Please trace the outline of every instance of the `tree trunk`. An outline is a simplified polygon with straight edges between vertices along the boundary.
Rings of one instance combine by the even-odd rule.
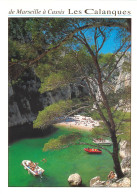
[[[97,78],[98,82],[98,86],[101,94],[102,100],[108,115],[108,119],[106,118],[105,117],[99,106],[98,102],[97,105],[97,109],[101,117],[104,122],[104,123],[107,127],[111,135],[111,139],[113,143],[113,151],[112,156],[114,164],[114,168],[118,178],[120,178],[124,177],[124,175],[121,169],[119,158],[118,156],[119,152],[117,140],[115,126],[115,124],[111,110],[111,108],[109,104],[108,100],[103,88],[102,75],[102,71],[98,62],[97,54],[96,56],[93,51],[85,39],[85,44],[84,44],[87,48],[94,62],[95,67],[97,71],[98,76]],[[97,100],[95,95],[93,94],[89,79],[86,77],[85,77],[87,84],[89,88],[90,93],[93,98],[94,102],[98,101]],[[82,68],[80,63],[77,57],[78,63],[80,66],[81,71],[82,73]]]
[[[118,154],[119,156],[119,150],[118,146],[117,139],[115,132],[113,132],[113,135],[111,132],[111,137],[113,144],[113,151],[112,156],[114,164],[114,168],[117,175],[117,177],[118,179],[124,177],[124,175],[121,169],[119,158]]]

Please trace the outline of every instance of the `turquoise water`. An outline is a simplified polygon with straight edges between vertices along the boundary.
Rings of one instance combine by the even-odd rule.
[[[9,186],[12,187],[68,187],[69,185],[67,180],[70,174],[77,173],[81,174],[83,186],[89,186],[90,179],[96,176],[100,176],[102,180],[106,179],[108,174],[113,168],[113,164],[111,156],[107,152],[103,150],[102,155],[92,155],[87,153],[82,149],[87,146],[82,145],[78,146],[75,145],[64,149],[52,151],[43,152],[42,149],[44,145],[48,140],[52,138],[56,138],[61,135],[65,134],[69,134],[76,130],[68,129],[70,130],[61,128],[51,135],[43,138],[25,139],[16,142],[9,147],[9,158],[8,156],[9,164]],[[38,162],[40,167],[41,167],[46,171],[42,177],[35,177],[27,172],[21,164],[22,160],[31,160],[34,162]],[[91,141],[89,137],[89,132],[81,132],[84,136],[82,141],[87,141],[87,137],[88,138],[88,142]],[[46,157],[47,162],[45,163],[41,160]],[[110,146],[109,149],[113,149]]]

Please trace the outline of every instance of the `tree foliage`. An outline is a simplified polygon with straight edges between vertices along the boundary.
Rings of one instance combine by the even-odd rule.
[[[91,18],[87,19],[81,18],[46,18],[42,19],[36,18],[29,18],[22,20],[10,19],[9,24],[9,35],[10,45],[14,45],[15,51],[9,48],[10,52],[9,59],[10,78],[18,77],[23,70],[29,67],[34,67],[36,72],[40,77],[42,83],[39,91],[42,93],[46,91],[50,91],[71,83],[77,83],[87,90],[90,100],[85,100],[86,105],[82,103],[74,105],[70,100],[65,101],[60,101],[49,106],[39,113],[37,118],[34,122],[34,127],[43,127],[57,121],[64,113],[64,116],[76,113],[75,112],[87,107],[91,110],[94,106],[110,135],[113,143],[113,151],[112,156],[114,163],[115,170],[117,174],[118,178],[123,177],[118,156],[119,146],[116,135],[117,129],[117,122],[113,114],[117,111],[116,102],[119,106],[118,97],[114,102],[114,96],[117,96],[119,91],[114,90],[117,79],[120,74],[119,67],[119,63],[123,58],[127,56],[127,52],[130,48],[131,45],[130,40],[130,33],[131,27],[129,19],[113,19],[101,18],[97,19]],[[115,34],[115,40],[116,44],[113,45],[113,53],[102,54],[102,48],[106,45],[107,41],[114,32]],[[126,70],[130,72],[130,70],[126,61]],[[14,73],[14,68],[18,69],[17,74]],[[28,52],[24,51],[26,47]],[[58,141],[54,143],[58,145]]]
[[[125,35],[127,31],[130,32],[130,19],[116,19],[112,18],[108,19],[108,18],[104,19],[104,18],[97,19],[91,18],[88,19],[74,18],[21,18],[9,18],[9,42],[10,40],[9,49],[9,73],[10,79],[17,79],[22,73],[27,68],[34,65],[39,65],[42,61],[42,64],[46,62],[46,57],[48,53],[56,50],[64,44],[70,44],[73,37],[73,42],[77,42],[74,39],[74,35],[82,31],[84,32],[88,29],[92,29],[92,28],[105,26],[109,29],[112,27],[118,27],[118,34],[122,37],[125,32]],[[24,56],[23,61],[20,57],[22,51],[15,53],[10,51],[12,50],[12,44],[14,44],[14,50],[18,50],[18,45],[21,44],[26,45],[26,51],[32,53],[29,49],[30,47],[35,55],[32,60],[31,54]],[[22,69],[22,63],[24,63],[26,67]],[[17,73],[15,72],[17,68]],[[91,44],[94,46],[94,43]],[[27,48],[28,43],[29,47]],[[76,43],[75,46],[76,48]]]
[[[42,93],[44,93],[46,91],[50,91],[56,89],[60,87],[62,87],[70,83],[72,79],[71,78],[71,74],[67,73],[69,72],[64,71],[60,71],[57,73],[52,73],[47,77],[46,77],[41,85],[41,88],[38,90]]]
[[[53,150],[57,149],[60,149],[67,145],[68,147],[71,143],[72,144],[80,139],[82,135],[80,134],[82,133],[76,132],[71,133],[73,134],[59,136],[59,137],[55,139],[51,139],[46,143],[44,144],[43,151]]]
[[[40,111],[38,114],[37,118],[34,122],[34,128],[40,128],[40,127],[42,128],[48,125],[50,125],[50,124],[52,120],[52,124],[53,122],[57,122],[59,117],[60,117],[70,110],[71,110],[72,106],[72,104],[73,104],[71,100],[66,100],[68,101],[60,101],[44,108],[44,110]]]

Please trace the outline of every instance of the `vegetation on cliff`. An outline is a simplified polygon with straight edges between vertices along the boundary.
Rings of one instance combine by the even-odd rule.
[[[117,79],[120,74],[120,68],[119,64],[124,57],[126,57],[131,45],[130,40],[130,19],[82,19],[78,18],[70,19],[50,18],[46,19],[32,18],[27,19],[9,19],[9,39],[10,43],[9,45],[14,45],[14,49],[10,46],[9,63],[9,74],[10,79],[17,79],[18,77],[25,69],[33,66],[42,83],[39,91],[42,93],[46,91],[51,91],[69,84],[79,83],[80,87],[85,88],[88,92],[88,98],[82,98],[72,106],[68,102],[59,102],[49,106],[39,113],[37,118],[34,123],[34,127],[43,127],[55,122],[55,119],[64,116],[72,115],[81,110],[90,110],[94,108],[98,113],[113,142],[113,149],[112,156],[116,173],[117,173],[118,178],[124,177],[121,169],[118,155],[119,147],[119,143],[117,139],[117,133],[121,124],[121,120],[118,125],[115,118],[115,114],[121,105],[126,103],[126,98],[122,98],[122,102],[119,101],[120,90],[115,90]],[[112,53],[103,54],[102,49],[111,46],[111,48],[113,43],[113,49]],[[121,66],[125,66],[127,71],[131,70],[127,68],[127,64],[131,64],[129,59],[126,64],[122,63]],[[114,36],[115,41],[112,42],[107,45],[111,36]],[[124,90],[126,97],[126,92],[125,87],[121,89]],[[33,51],[29,48],[33,48]],[[123,114],[121,119],[123,120]]]

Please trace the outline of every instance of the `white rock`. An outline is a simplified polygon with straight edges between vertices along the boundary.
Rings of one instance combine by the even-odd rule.
[[[77,186],[81,185],[82,181],[81,176],[77,173],[73,174],[71,174],[68,179],[68,183],[69,182],[71,186]]]
[[[127,151],[127,141],[124,140],[120,142],[120,149],[119,154],[122,159],[126,157],[131,155],[129,151]]]
[[[131,180],[129,178],[125,177],[126,178],[122,178],[124,179],[118,183],[118,187],[130,187],[131,185]]]
[[[113,184],[109,185],[111,187],[118,187],[117,183],[111,183]]]
[[[97,176],[93,178],[90,180],[90,187],[92,187],[93,186],[95,182],[100,181],[100,176]]]
[[[105,181],[101,181],[97,180],[92,186],[93,187],[104,187],[106,182]]]
[[[109,185],[109,187],[130,187],[131,185],[131,180],[129,178],[125,177],[125,178],[120,179],[117,181]]]

